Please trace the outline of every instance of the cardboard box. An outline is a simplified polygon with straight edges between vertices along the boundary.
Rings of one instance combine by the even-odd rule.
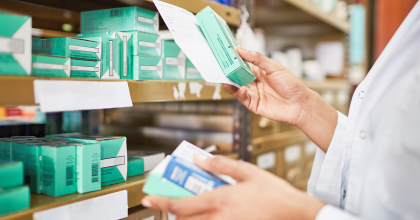
[[[85,143],[83,144],[76,144],[76,151],[77,163],[76,167],[77,183],[77,193],[83,193],[100,190],[101,188],[101,148],[100,144],[96,143],[92,144]]]
[[[64,37],[62,38],[54,38],[37,40],[33,40],[33,53],[36,54],[40,53],[42,54],[59,56],[80,59],[97,60],[101,60],[101,52],[102,46],[100,42],[87,40],[85,39]]]
[[[101,61],[87,60],[71,59],[70,76],[72,78],[92,78],[99,79],[101,75]]]
[[[144,159],[140,157],[132,156],[128,155],[127,173],[127,177],[129,177],[137,175],[144,174]]]
[[[51,143],[46,143],[41,147],[42,161],[41,159],[42,175],[41,180],[42,184],[42,188],[41,192],[48,195],[53,196],[60,196],[75,193],[76,191],[76,147],[73,145],[64,144],[49,142]]]
[[[0,160],[0,180],[1,178],[0,184],[0,188],[5,188],[10,187],[19,186],[23,184],[23,163],[20,161],[13,162]]]
[[[90,33],[94,33],[110,31],[139,31],[153,34],[157,34],[159,27],[159,16],[157,12],[150,11],[133,6],[134,7],[129,7],[108,9],[91,11],[85,11],[81,13],[81,34]]]
[[[236,83],[242,86],[246,86],[255,80],[255,77],[247,62],[244,61],[239,55],[236,50],[237,43],[226,22],[216,13],[209,7],[206,7],[197,14],[196,17],[202,31],[220,66],[227,77]]]
[[[183,80],[185,79],[185,75],[186,67],[185,69],[186,61],[186,57],[184,53],[177,44],[173,41],[162,40],[162,50],[163,72],[163,79],[166,80]]]
[[[122,33],[126,33],[131,34],[132,40],[132,50],[133,50],[132,54],[136,56],[141,56],[160,57],[161,55],[161,40],[158,34],[150,34],[137,31],[125,31]]]
[[[12,142],[12,161],[22,161],[24,169],[24,183],[30,187],[31,192],[40,194],[42,186],[41,181],[41,163],[40,159],[42,159],[41,148],[43,144],[39,143],[31,143],[30,144],[31,140],[19,140]]]
[[[70,58],[64,57],[51,56],[33,55],[32,58],[32,70],[31,75],[34,76],[57,77],[70,77]]]
[[[163,76],[163,72],[162,59],[159,57],[143,57],[137,56],[139,57],[134,57],[139,60],[134,63],[134,67],[135,69],[138,65],[138,80],[162,80]]]
[[[0,216],[6,214],[27,209],[29,208],[30,204],[30,195],[29,188],[26,186],[20,186],[16,187],[6,188],[1,189],[0,187]]]
[[[187,57],[186,62],[186,75],[185,79],[187,80],[196,81],[204,81],[204,80],[201,75],[197,69]]]
[[[101,65],[102,63],[101,70],[101,78],[104,79],[119,79],[120,77],[120,58],[121,60],[120,53],[120,40],[115,38],[105,37],[86,37],[85,39],[94,41],[101,42],[102,46]]]
[[[32,20],[30,16],[21,16],[13,14],[8,14],[0,13],[0,75],[30,75],[31,70],[31,66],[32,30]]]
[[[46,137],[57,138],[66,138],[70,140],[80,141],[86,143],[96,143],[100,144],[101,148],[101,186],[104,186],[126,181],[127,175],[127,150],[126,137],[117,136],[97,135],[86,135],[78,133],[69,133],[67,134],[51,135]]]
[[[128,177],[136,175],[139,175],[151,170],[157,166],[164,158],[165,156],[163,152],[149,151],[128,150],[127,154],[128,156],[128,170],[127,175]]]

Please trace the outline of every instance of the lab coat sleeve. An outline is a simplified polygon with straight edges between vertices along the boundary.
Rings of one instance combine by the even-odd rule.
[[[341,174],[341,163],[346,142],[347,118],[346,116],[339,112],[338,113],[338,123],[330,145],[326,154],[319,147],[317,150],[310,178],[308,182],[308,187],[307,191],[309,195],[317,197],[326,203],[339,207],[340,198]]]
[[[323,207],[317,215],[315,219],[316,220],[338,220],[336,219],[345,220],[361,220],[361,219],[341,209],[334,207],[330,205],[327,205]]]

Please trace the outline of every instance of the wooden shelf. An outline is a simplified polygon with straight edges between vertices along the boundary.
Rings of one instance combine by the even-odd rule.
[[[225,92],[223,85],[203,82],[181,81],[137,81],[129,80],[128,83],[130,91],[132,102],[136,103],[143,102],[183,101],[201,101],[222,100],[233,99],[233,96]],[[5,76],[0,76],[0,105],[35,105],[33,83],[35,79],[56,80],[89,81],[113,81],[111,80],[99,80],[89,79],[67,78],[53,78],[31,77]],[[186,83],[185,98],[176,98],[174,95],[174,88],[178,89],[179,83]],[[198,83],[203,85],[199,96],[196,94],[191,94],[189,86],[192,83]]]
[[[209,6],[220,16],[229,24],[235,26],[239,26],[239,10],[236,8],[217,3],[206,0],[160,0],[162,1],[185,9],[195,14],[202,10],[204,8],[208,6]],[[147,0],[145,1],[153,2],[153,0]]]
[[[145,182],[145,175],[137,175],[139,176],[128,177],[126,182],[107,186],[104,187],[99,191],[83,194],[74,194],[58,197],[53,197],[41,194],[37,194],[31,193],[31,202],[30,209],[18,212],[0,217],[0,220],[33,220],[33,214],[40,211],[64,205],[85,200],[89,199],[124,190],[127,190],[128,198],[128,204],[129,208],[136,206],[141,204],[141,200],[145,195],[142,191],[143,186]]]
[[[302,80],[305,85],[309,88],[315,90],[336,90],[343,89],[348,90],[351,88],[351,84],[346,80],[342,79],[325,79],[327,80],[320,81],[316,81]]]
[[[345,33],[348,33],[350,29],[350,23],[347,21],[339,20],[338,18],[331,14],[329,14],[323,11],[313,3],[308,1],[300,0],[283,0],[286,2],[319,19],[339,30]]]

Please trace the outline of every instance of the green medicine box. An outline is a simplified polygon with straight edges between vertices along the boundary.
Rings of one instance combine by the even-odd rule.
[[[77,38],[64,37],[62,38],[53,38],[49,39],[33,40],[33,44],[32,46],[34,54],[42,54],[58,56],[74,58],[80,59],[97,60],[101,60],[101,52],[102,46],[100,42],[83,39]]]
[[[189,59],[186,59],[186,80],[195,81],[204,81],[204,80],[201,75],[197,69],[192,63]]]
[[[77,164],[76,168],[77,178],[77,193],[83,193],[100,190],[101,188],[101,148],[100,144],[96,143],[92,144],[85,143],[83,144],[77,144],[76,146]]]
[[[85,11],[81,13],[81,34],[90,33],[94,33],[112,31],[139,31],[153,34],[157,34],[159,27],[159,16],[157,12],[150,11],[133,6],[134,7],[129,7],[108,9],[91,11]]]
[[[102,50],[101,61],[102,64],[101,69],[101,78],[104,79],[119,79],[120,77],[120,58],[121,60],[120,53],[120,42],[122,42],[118,39],[107,37],[86,37],[82,38],[85,39],[94,41],[101,42],[102,46]]]
[[[136,56],[132,58],[134,62],[133,66],[133,70],[137,75],[134,76],[135,80],[162,80],[163,74],[162,59],[159,57],[146,57]]]
[[[132,46],[131,47],[133,51],[132,54],[135,55],[139,56],[160,57],[161,55],[161,40],[158,34],[151,34],[145,33],[138,31],[124,31],[123,33],[131,34],[131,38],[130,38]]]
[[[36,55],[32,55],[32,70],[31,75],[33,76],[56,77],[70,77],[70,58],[64,57],[50,56]]]
[[[26,140],[18,141],[20,140],[12,142],[12,161],[22,161],[24,170],[24,183],[30,187],[31,192],[40,194],[42,189],[41,174],[41,161],[42,157],[41,150],[42,143],[31,143],[31,141],[24,141]]]
[[[0,75],[30,75],[31,69],[31,49],[32,41],[31,43],[32,35],[32,20],[30,16],[22,16],[14,14],[10,14],[0,13]]]
[[[48,195],[53,196],[60,196],[75,193],[76,191],[76,148],[74,145],[70,145],[50,142],[51,143],[46,143],[41,147],[42,155],[41,163],[42,171],[42,178],[41,176],[42,187],[41,192]]]
[[[196,17],[200,27],[210,47],[225,75],[234,82],[242,86],[246,86],[255,80],[255,77],[247,62],[244,61],[239,55],[236,50],[237,43],[230,30],[226,22],[209,7],[206,7],[197,14]]]
[[[56,138],[66,138],[70,140],[79,141],[90,144],[95,143],[100,144],[101,148],[101,186],[104,186],[118,183],[126,181],[127,173],[127,150],[126,137],[117,136],[97,135],[86,135],[78,133],[69,133],[67,134],[51,135],[47,137]]]
[[[144,174],[144,160],[142,157],[132,156],[128,156],[127,174],[127,177],[129,177],[137,175]]]
[[[6,188],[8,187],[19,186],[23,184],[23,163],[20,161],[13,162],[0,160],[0,180],[1,178],[0,184],[0,188]]]
[[[73,78],[91,78],[100,79],[101,69],[101,61],[88,60],[72,59],[71,58],[70,77]]]
[[[184,53],[177,44],[173,41],[166,40],[162,40],[162,50],[163,72],[163,79],[166,80],[183,80],[185,79],[185,75],[186,67],[185,69],[186,61],[186,57]]]
[[[5,188],[1,189],[0,187],[0,216],[3,215],[14,212],[24,210],[29,208],[30,204],[30,192],[28,187],[26,186],[19,186],[17,187]]]

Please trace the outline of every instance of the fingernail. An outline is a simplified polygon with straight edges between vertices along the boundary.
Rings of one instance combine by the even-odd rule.
[[[142,201],[142,205],[145,207],[151,207],[151,202],[147,199],[143,199]]]
[[[207,157],[203,155],[198,155],[197,153],[195,156],[194,154],[194,159],[200,161],[204,161],[208,158]]]
[[[235,48],[246,51],[248,50],[243,47],[244,46],[239,45]]]

